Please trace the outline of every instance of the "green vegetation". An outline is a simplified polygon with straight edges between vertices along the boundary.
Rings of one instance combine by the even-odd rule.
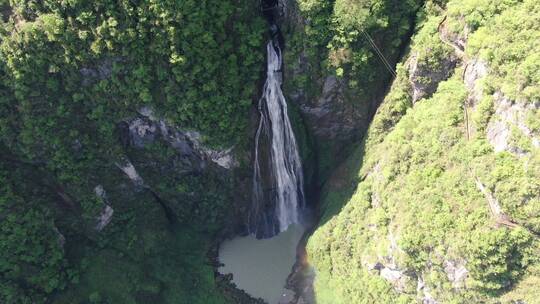
[[[121,128],[122,122],[134,118],[141,107],[149,107],[172,126],[201,132],[205,145],[216,147],[238,146],[241,151],[247,142],[249,112],[264,62],[263,39],[266,26],[258,14],[256,3],[248,1],[54,1],[0,1],[2,17],[0,28],[0,199],[0,303],[222,303],[227,302],[215,287],[212,267],[207,265],[206,254],[212,238],[230,222],[234,202],[231,195],[234,177],[221,175],[214,171],[193,172],[164,140],[159,139],[141,149],[136,149],[124,143],[129,140]],[[133,186],[115,164],[130,159],[152,192]],[[95,229],[97,218],[104,207],[105,202],[115,210],[111,223],[99,234]],[[100,184],[106,192],[107,202],[97,196],[94,189]]]
[[[531,1],[479,1],[489,3],[479,7],[493,10],[493,19],[484,26],[479,28],[471,37],[468,50],[469,56],[477,56],[487,61],[492,71],[490,77],[487,82],[513,100],[521,100],[538,101],[540,97],[540,89],[538,85],[540,78],[538,71],[540,67],[540,23],[540,8],[537,2]],[[473,20],[467,20],[467,24],[474,28],[483,23],[480,18]],[[467,17],[467,10],[461,14]]]
[[[213,268],[207,256],[213,241],[238,223],[249,194],[239,180],[249,180],[250,114],[264,64],[264,22],[259,16],[257,2],[244,0],[108,0],[102,1],[0,0],[0,283],[0,304],[38,303],[163,303],[224,304],[234,302],[215,282]],[[317,270],[315,293],[318,304],[409,303],[432,297],[441,303],[535,303],[540,276],[540,8],[537,0],[298,0],[293,9],[298,19],[285,21],[286,50],[287,91],[297,90],[306,100],[318,100],[327,77],[333,76],[342,90],[334,103],[345,103],[365,120],[392,78],[369,43],[367,32],[398,74],[359,146],[322,142],[303,120],[297,105],[289,107],[305,165],[306,179],[310,185],[328,179],[322,192],[321,222],[306,246],[310,260]],[[233,147],[241,166],[227,171],[191,152],[192,146],[176,148],[161,135],[139,147],[130,143],[128,122],[145,106],[172,128],[201,132],[202,144],[215,149]],[[437,84],[436,93],[413,103],[412,92],[416,84]],[[472,84],[463,78],[477,62],[487,65],[487,75]],[[145,183],[132,183],[118,167],[129,160]],[[104,230],[98,229],[99,218],[109,206],[114,213]],[[352,150],[351,157],[335,169],[336,157]],[[447,71],[443,80],[430,78],[430,72]],[[413,80],[412,65],[425,72]]]
[[[465,110],[470,94],[462,80],[463,68],[457,67],[450,79],[439,84],[437,91],[431,98],[421,100],[412,107],[407,61],[398,67],[398,76],[375,117],[362,144],[342,166],[336,170],[323,191],[321,224],[308,241],[308,255],[317,272],[315,291],[319,303],[410,303],[430,296],[443,303],[514,303],[521,300],[534,303],[537,290],[533,285],[539,281],[540,248],[538,223],[540,219],[540,150],[531,143],[531,136],[537,135],[535,111],[527,110],[528,104],[538,102],[539,70],[531,67],[538,63],[538,5],[537,1],[470,1],[450,0],[444,9],[428,4],[419,16],[419,23],[410,52],[429,66],[441,65],[454,51],[440,41],[437,29],[443,15],[447,15],[451,39],[461,39],[465,25],[470,29],[466,51],[467,56],[486,60],[490,72],[483,81],[483,97],[476,106],[468,109],[472,121],[466,121]],[[495,153],[486,134],[490,124],[502,118],[494,109],[501,101],[496,92],[525,105],[521,112],[533,135],[525,133],[516,125],[507,125],[510,134],[508,150]],[[400,272],[400,277],[392,281],[384,279],[381,267]],[[504,214],[502,218],[490,210],[490,199],[495,199]],[[467,270],[466,277],[455,279],[455,270],[462,266]],[[471,138],[467,138],[467,124],[476,129]],[[425,287],[417,291],[419,280]],[[480,182],[486,193],[479,188]]]
[[[296,56],[297,52],[305,50],[313,68],[316,74],[312,75],[313,81],[322,75],[333,74],[346,78],[351,89],[360,96],[355,96],[356,100],[365,101],[374,96],[373,86],[379,81],[389,78],[384,67],[362,33],[364,31],[373,36],[377,44],[384,54],[391,62],[395,60],[412,26],[411,18],[419,8],[421,1],[405,1],[377,0],[355,1],[343,0],[331,1],[303,0],[298,3],[301,14],[309,21],[301,32],[295,33],[291,42],[292,56]]]
[[[2,167],[0,173],[0,208],[2,212],[0,224],[0,233],[2,237],[0,244],[0,274],[0,299],[4,303],[30,303],[43,301],[43,294],[50,293],[56,289],[65,287],[67,276],[65,269],[67,262],[59,245],[59,237],[55,231],[54,221],[48,209],[45,197],[32,197],[19,195],[15,185],[13,185],[8,176],[14,177],[16,172],[11,171],[9,175],[7,168]],[[25,286],[29,290],[22,290]]]
[[[320,97],[327,77],[338,77],[340,95],[339,99],[329,105],[327,110],[337,112],[355,112],[349,120],[359,121],[357,128],[365,128],[374,105],[379,102],[391,78],[390,74],[363,32],[368,33],[390,64],[394,66],[405,47],[414,26],[415,16],[423,1],[367,0],[352,1],[348,0],[325,1],[319,0],[302,0],[290,5],[291,19],[286,21],[284,30],[286,43],[285,63],[288,76],[284,90],[289,96],[300,95],[305,104],[315,105]],[[348,154],[349,144],[346,139],[341,141],[325,138],[317,138],[318,173],[322,181],[326,180],[333,168]],[[312,129],[316,129],[317,125],[314,121]],[[341,137],[352,137],[348,134]]]

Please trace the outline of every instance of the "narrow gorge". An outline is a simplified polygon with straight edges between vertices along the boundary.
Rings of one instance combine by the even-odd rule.
[[[275,2],[267,0],[265,12],[269,20],[272,39],[266,45],[266,56],[267,60],[266,75],[262,96],[258,103],[259,120],[255,135],[255,141],[253,161],[253,177],[252,200],[247,222],[249,236],[236,238],[221,244],[219,259],[224,265],[219,271],[225,274],[231,273],[233,282],[253,296],[262,298],[269,303],[290,303],[295,297],[293,290],[285,288],[285,284],[297,259],[297,248],[307,228],[308,216],[312,214],[307,208],[305,200],[303,170],[295,135],[289,118],[287,102],[281,88],[283,80],[282,39],[278,25],[273,22],[280,6]]]
[[[249,214],[248,219],[249,232],[261,237],[271,237],[276,234],[285,231],[290,225],[299,223],[305,206],[305,202],[302,166],[295,137],[288,115],[287,103],[281,89],[282,81],[282,62],[281,49],[277,37],[279,30],[276,25],[272,23],[272,34],[277,38],[267,43],[267,76],[263,91],[263,95],[259,101],[258,108],[260,116],[255,138],[253,173],[253,192],[252,209]],[[262,143],[267,143],[270,153],[264,154],[261,148]],[[268,177],[263,179],[263,174]]]
[[[540,281],[540,12],[538,0],[152,0],[110,1],[0,0],[0,304],[344,304],[445,303],[536,304]]]

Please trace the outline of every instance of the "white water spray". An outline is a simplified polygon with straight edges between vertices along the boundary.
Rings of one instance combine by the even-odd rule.
[[[301,162],[293,130],[287,112],[287,104],[281,88],[282,82],[281,68],[282,64],[281,49],[271,41],[267,45],[267,76],[262,97],[259,102],[259,111],[261,116],[255,139],[255,150],[253,192],[253,209],[250,215],[250,221],[264,221],[264,223],[250,223],[250,227],[264,227],[263,235],[269,236],[274,235],[276,223],[280,232],[285,231],[289,225],[300,221],[300,211],[304,206],[303,179]],[[270,147],[269,173],[270,177],[270,195],[265,195],[261,173],[261,162],[259,150],[261,136],[266,136]],[[272,216],[261,214],[268,211],[262,210],[265,205],[264,200],[269,198],[274,209],[269,211]],[[251,233],[258,233],[251,228]]]

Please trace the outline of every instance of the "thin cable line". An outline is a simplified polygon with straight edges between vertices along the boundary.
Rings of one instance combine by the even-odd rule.
[[[390,73],[391,73],[394,78],[398,76],[397,75],[390,64],[386,59],[382,53],[373,40],[368,33],[363,30],[362,31],[362,32],[383,63]]]
[[[396,77],[396,74],[391,66],[373,40],[369,35],[367,32],[363,31],[364,34],[366,38],[367,38],[371,45],[377,53],[380,58],[383,62],[387,68],[394,77]]]
[[[365,36],[372,47],[374,49],[381,60],[390,73],[395,77],[396,77],[396,74],[389,63],[384,56],[380,50],[371,38],[367,32],[363,31],[364,35]]]

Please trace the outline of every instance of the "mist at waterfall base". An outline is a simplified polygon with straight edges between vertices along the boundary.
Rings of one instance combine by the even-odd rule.
[[[278,30],[274,24],[272,28],[273,38],[267,45],[267,77],[258,107],[260,118],[255,138],[253,173],[253,195],[252,206],[248,218],[248,236],[240,237],[222,243],[218,258],[223,265],[219,271],[225,274],[232,273],[234,283],[252,296],[264,299],[269,304],[287,303],[293,299],[294,292],[285,288],[286,281],[297,259],[297,248],[307,227],[302,224],[305,211],[305,202],[303,188],[302,166],[294,133],[287,111],[287,104],[281,88],[282,82],[281,68],[282,64],[281,51],[277,37]]]

